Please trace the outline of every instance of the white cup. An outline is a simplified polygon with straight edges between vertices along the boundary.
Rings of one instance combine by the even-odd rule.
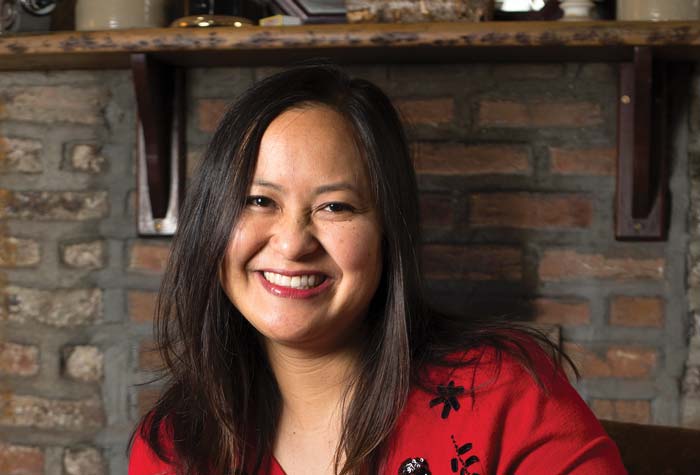
[[[167,0],[78,0],[75,9],[75,22],[76,30],[97,30],[131,28],[161,27],[166,25],[165,9]]]

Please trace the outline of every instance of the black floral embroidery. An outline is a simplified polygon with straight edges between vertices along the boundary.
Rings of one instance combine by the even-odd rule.
[[[456,453],[455,457],[451,459],[451,469],[453,473],[459,473],[459,475],[479,475],[478,473],[469,471],[469,467],[480,460],[476,455],[472,455],[465,459],[462,457],[473,448],[471,443],[466,443],[460,446],[453,435],[451,435],[452,442]]]
[[[455,386],[454,381],[450,381],[447,385],[439,385],[437,389],[439,396],[430,401],[430,406],[431,408],[438,404],[444,404],[441,416],[445,420],[449,415],[451,410],[457,411],[460,407],[459,400],[456,398],[464,393],[464,386]]]
[[[409,458],[403,462],[400,466],[398,473],[400,475],[431,475],[428,464],[427,460],[423,458]]]

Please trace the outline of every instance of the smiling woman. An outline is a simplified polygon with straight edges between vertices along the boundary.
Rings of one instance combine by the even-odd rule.
[[[378,286],[381,273],[381,228],[365,165],[348,123],[339,113],[326,106],[307,105],[285,111],[270,124],[262,138],[255,172],[246,206],[235,228],[226,256],[222,284],[232,303],[268,342],[330,353],[344,340],[358,331],[359,325]]]
[[[625,473],[614,445],[563,375],[555,349],[542,335],[513,324],[442,315],[424,305],[417,253],[418,236],[417,187],[401,122],[389,99],[371,82],[349,78],[333,66],[303,66],[270,77],[254,86],[227,112],[215,134],[190,189],[161,290],[157,314],[157,337],[170,380],[167,389],[133,434],[130,475],[246,473],[250,475],[501,474],[527,473],[615,475]]]

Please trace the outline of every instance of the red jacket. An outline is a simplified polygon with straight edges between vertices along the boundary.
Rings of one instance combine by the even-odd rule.
[[[476,369],[469,367],[455,369],[435,368],[428,373],[436,391],[426,392],[416,388],[411,393],[391,439],[385,475],[478,475],[554,475],[561,474],[584,475],[623,475],[627,473],[622,464],[618,450],[587,406],[561,372],[554,367],[541,350],[534,350],[535,369],[543,385],[539,387],[531,375],[514,358],[504,355],[498,372],[493,350],[486,350]],[[136,436],[131,453],[129,475],[175,474],[175,470],[156,458],[141,438]],[[269,465],[260,475],[286,475],[278,463],[270,456]],[[470,358],[481,353],[473,349],[464,356]],[[472,382],[476,391],[474,398],[469,392]]]

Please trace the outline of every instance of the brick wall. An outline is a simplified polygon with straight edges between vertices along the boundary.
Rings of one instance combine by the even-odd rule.
[[[696,312],[700,279],[685,270],[700,256],[695,206],[689,209],[689,196],[700,193],[696,172],[689,181],[686,148],[691,143],[691,170],[700,169],[700,140],[688,139],[685,124],[674,133],[672,224],[668,243],[619,243],[612,238],[615,153],[616,71],[607,64],[502,65],[355,67],[350,72],[373,80],[388,91],[409,121],[419,177],[425,246],[423,252],[431,298],[442,307],[464,315],[499,314],[559,327],[563,345],[579,363],[583,377],[576,386],[600,417],[650,423],[700,425],[699,350],[688,353],[688,311]],[[0,73],[0,242],[0,331],[3,339],[0,348],[0,475],[119,474],[126,472],[125,445],[132,425],[158,394],[157,384],[147,385],[160,361],[150,349],[153,302],[168,250],[168,239],[138,239],[134,222],[134,100],[128,72]],[[188,90],[188,167],[191,171],[227,103],[258,78],[274,69],[212,69],[190,71]],[[693,216],[688,234],[687,215]]]
[[[698,88],[700,84],[700,78],[696,75],[692,84],[692,92],[689,124],[688,155],[690,183],[689,228],[688,230],[689,240],[687,261],[688,265],[688,308],[691,318],[689,331],[690,343],[686,364],[686,369],[682,384],[682,422],[686,425],[694,427],[700,427],[700,121],[700,92]]]

